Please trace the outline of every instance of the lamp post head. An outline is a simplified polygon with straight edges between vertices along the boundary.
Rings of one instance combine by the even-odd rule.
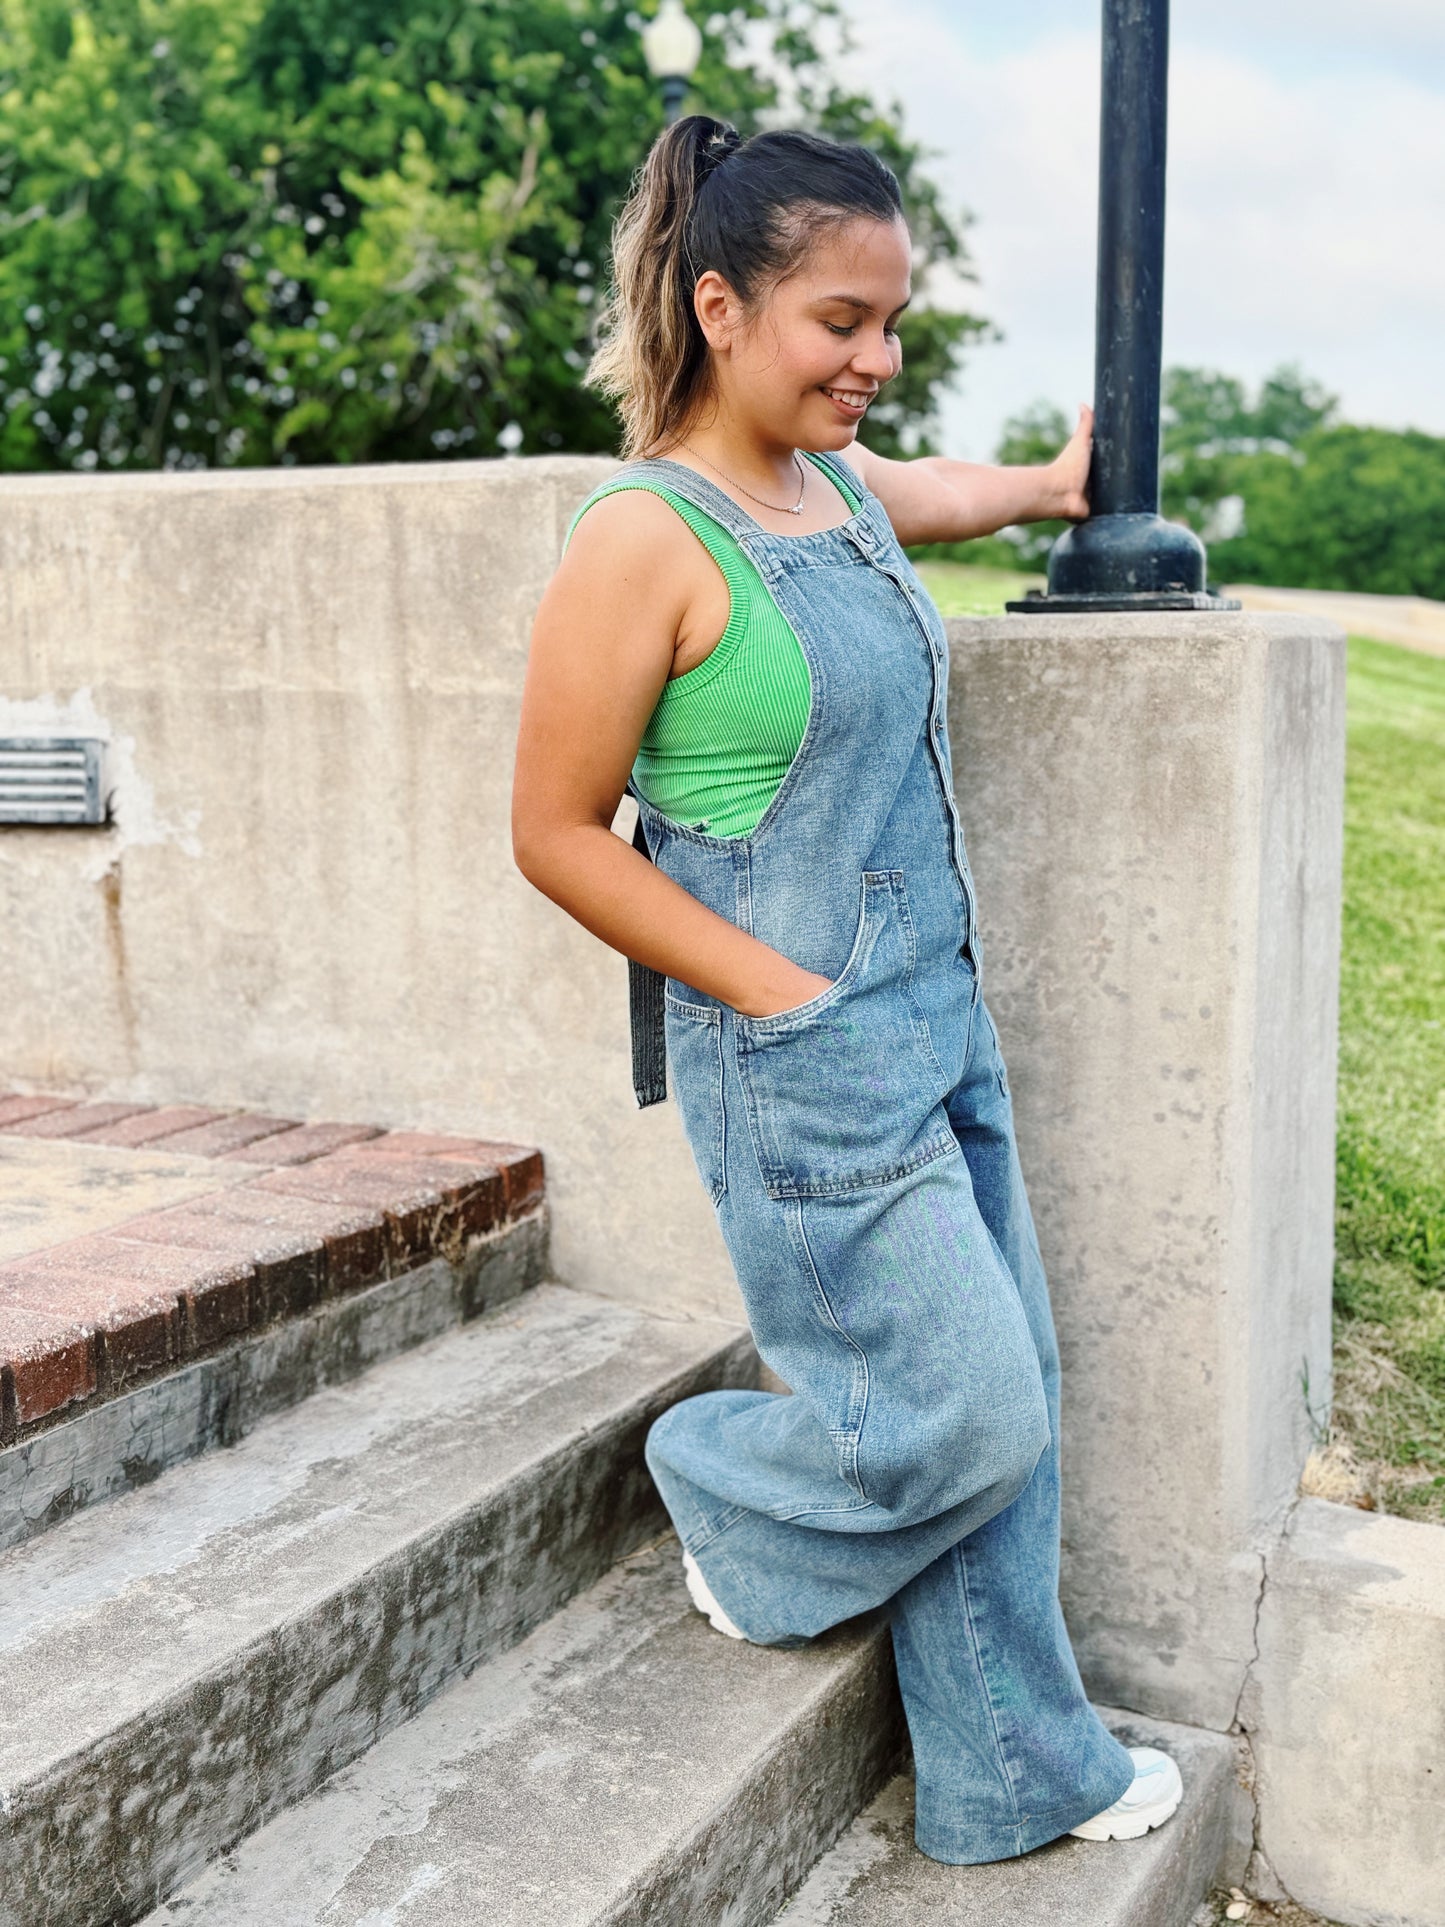
[[[696,24],[686,13],[681,0],[661,0],[657,13],[640,34],[645,59],[652,77],[661,80],[685,80],[695,69],[702,50],[702,35]]]

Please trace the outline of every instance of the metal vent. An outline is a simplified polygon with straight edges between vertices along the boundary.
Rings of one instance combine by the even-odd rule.
[[[106,820],[101,775],[103,741],[98,737],[0,737],[0,824],[38,824],[69,825],[100,824]]]

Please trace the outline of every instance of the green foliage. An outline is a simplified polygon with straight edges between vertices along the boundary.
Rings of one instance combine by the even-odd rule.
[[[617,432],[610,406],[580,385],[615,210],[661,121],[660,96],[643,63],[636,13],[623,0],[411,1],[405,10],[362,0],[0,0],[0,468],[103,468],[412,459],[450,453],[612,449]],[[836,0],[736,0],[711,12],[692,100],[750,130],[782,120],[873,144],[901,177],[920,281],[934,260],[967,271],[963,215],[946,210],[899,118],[831,78],[832,47],[847,44]],[[905,372],[878,414],[871,442],[887,454],[926,448],[934,394],[986,323],[918,303],[904,324]]]
[[[1418,432],[1338,425],[1305,434],[1293,455],[1259,453],[1242,464],[1238,487],[1245,503],[1242,532],[1211,546],[1212,571],[1219,580],[1251,581],[1299,587],[1445,598],[1445,439]]]
[[[1265,378],[1254,401],[1249,401],[1243,382],[1210,369],[1176,367],[1165,370],[1161,390],[1161,509],[1165,515],[1184,522],[1209,541],[1215,539],[1217,506],[1227,498],[1243,494],[1251,458],[1263,452],[1285,456],[1296,450],[1307,435],[1330,421],[1338,402],[1293,365],[1284,365]]]

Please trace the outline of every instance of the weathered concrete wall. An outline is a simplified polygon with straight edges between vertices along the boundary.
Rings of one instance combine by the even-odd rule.
[[[638,1113],[630,1092],[625,965],[528,886],[511,865],[508,811],[516,716],[531,619],[576,504],[614,465],[604,459],[546,458],[522,462],[120,478],[8,478],[0,482],[0,730],[66,717],[110,724],[118,826],[110,831],[0,829],[0,1077],[57,1090],[198,1101],[515,1137],[546,1147],[558,1274],[574,1284],[696,1314],[740,1315],[730,1269],[671,1105]]]
[[[1278,1879],[1294,1898],[1334,1919],[1392,1927],[1445,1927],[1445,1532],[1435,1525],[1373,1515],[1314,1499],[1302,1500],[1271,1563],[1260,1616],[1258,1660],[1241,1711],[1253,1737],[1261,1844]]]
[[[1228,1728],[1252,1657],[1264,1553],[1279,1532],[1312,1438],[1303,1377],[1319,1417],[1328,1397],[1343,745],[1343,632],[1288,615],[1032,616],[952,623],[955,774],[982,906],[984,988],[1010,1065],[1021,1151],[1055,1297],[1065,1369],[1065,1599],[1082,1666],[1095,1696],[1169,1718]]]

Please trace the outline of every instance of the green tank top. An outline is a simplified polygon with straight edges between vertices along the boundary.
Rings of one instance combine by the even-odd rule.
[[[718,643],[699,665],[666,683],[644,731],[633,770],[633,784],[647,801],[672,820],[724,837],[745,835],[757,826],[795,757],[806,729],[812,699],[809,672],[798,640],[764,582],[735,539],[713,518],[658,482],[623,480],[602,487],[573,517],[567,540],[591,502],[628,488],[644,488],[670,502],[709,551],[724,576],[731,597],[728,623]],[[861,500],[839,486],[853,514]]]

